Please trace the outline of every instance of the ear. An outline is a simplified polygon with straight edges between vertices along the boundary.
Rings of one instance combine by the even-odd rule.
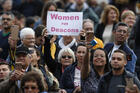
[[[130,32],[128,30],[127,35],[127,40],[129,38]]]
[[[37,56],[37,60],[40,60],[40,56]]]
[[[127,60],[124,61],[124,66],[126,66],[127,62]]]
[[[115,34],[116,30],[114,30],[112,31],[113,35]]]

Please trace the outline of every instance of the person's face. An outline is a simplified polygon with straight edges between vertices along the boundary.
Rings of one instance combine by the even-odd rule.
[[[83,24],[83,29],[87,32],[93,32],[94,31],[93,24],[91,22],[87,22]]]
[[[129,27],[133,27],[133,26],[136,21],[135,18],[136,20],[135,16],[131,15],[130,15],[126,16],[126,18],[122,21],[127,24],[128,24]]]
[[[119,70],[123,69],[127,62],[126,61],[124,57],[124,54],[117,52],[115,53],[113,53],[111,61],[111,67],[115,70]]]
[[[26,83],[25,81],[24,88],[24,93],[39,93],[39,91],[37,83],[32,81],[27,81]]]
[[[25,18],[17,19],[15,16],[15,19],[14,24],[19,26],[19,29],[22,29],[24,27],[25,23]]]
[[[2,25],[3,29],[10,29],[13,24],[13,20],[11,16],[12,15],[3,14],[2,17]]]
[[[34,47],[35,43],[35,37],[32,35],[26,35],[22,40],[24,45],[27,47]]]
[[[116,44],[121,44],[125,42],[128,37],[128,27],[124,26],[118,26],[118,28],[114,31],[114,35]]]
[[[24,70],[25,69],[26,69],[29,65],[31,61],[31,55],[28,54],[28,55],[22,53],[17,55],[16,56],[15,61],[16,63],[21,62]]]
[[[40,36],[38,37],[36,37],[35,40],[37,46],[43,45],[45,42],[45,41],[44,37]]]
[[[51,5],[48,10],[49,11],[56,11],[56,7],[53,5]]]
[[[69,52],[65,52],[61,55],[63,56],[61,57],[60,61],[62,65],[62,66],[66,67],[73,63],[73,59],[71,54]]]
[[[63,36],[63,41],[68,44],[72,42],[73,38],[72,36]]]
[[[113,22],[116,21],[117,17],[117,14],[115,10],[111,9],[108,14],[108,20],[109,22]]]
[[[4,4],[2,5],[4,10],[6,11],[10,11],[12,8],[12,0],[6,0]]]
[[[40,56],[37,56],[36,50],[33,48],[29,48],[30,51],[32,51],[32,53],[30,53],[31,57],[31,64],[34,66],[38,64],[38,60],[40,59]]]
[[[94,66],[98,67],[102,67],[105,66],[106,62],[106,58],[105,53],[103,50],[96,50],[94,53],[93,62]]]
[[[80,46],[77,48],[76,55],[77,58],[79,64],[79,61],[81,64],[84,60],[84,57],[87,51],[87,48],[84,46]]]
[[[76,0],[76,4],[78,5],[82,5],[85,1],[86,0]]]
[[[3,65],[5,64],[1,65],[0,66],[0,80],[3,79],[4,79],[9,75],[10,71],[9,67],[7,66],[9,65]]]

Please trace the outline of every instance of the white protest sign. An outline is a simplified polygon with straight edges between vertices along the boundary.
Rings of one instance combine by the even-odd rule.
[[[81,12],[59,12],[49,11],[47,15],[47,28],[48,34],[53,35],[75,35],[73,36],[79,35],[80,32],[82,28],[83,17],[83,13]]]

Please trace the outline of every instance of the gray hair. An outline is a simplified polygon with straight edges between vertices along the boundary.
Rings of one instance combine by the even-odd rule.
[[[16,19],[15,18],[14,14],[11,12],[3,12],[2,15],[10,15],[12,20]]]
[[[58,60],[59,64],[62,57],[62,54],[65,52],[67,52],[72,55],[73,60],[75,63],[75,55],[72,49],[71,49],[67,47],[68,48],[64,48],[59,51],[58,58]]]
[[[93,28],[94,26],[94,22],[90,19],[84,19],[83,21],[83,25],[87,22],[89,22],[93,24]]]
[[[23,28],[20,32],[20,39],[26,38],[24,37],[27,35],[31,35],[35,36],[35,33],[33,29],[31,28],[25,27],[27,28]]]

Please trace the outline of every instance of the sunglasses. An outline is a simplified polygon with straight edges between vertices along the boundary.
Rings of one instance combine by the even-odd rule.
[[[34,90],[38,88],[39,87],[33,86],[24,86],[23,88],[27,90],[30,89]]]
[[[10,21],[12,19],[8,18],[2,18],[3,21],[6,20]]]
[[[71,56],[62,56],[63,59],[67,58],[66,57],[70,59],[71,58],[73,57]]]

